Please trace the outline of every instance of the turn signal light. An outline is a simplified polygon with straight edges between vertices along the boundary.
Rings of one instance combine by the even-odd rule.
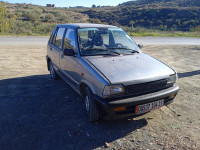
[[[176,94],[173,94],[169,96],[169,100],[170,99],[174,98]]]
[[[116,111],[122,111],[126,109],[126,107],[124,106],[120,107],[114,107],[113,110]]]

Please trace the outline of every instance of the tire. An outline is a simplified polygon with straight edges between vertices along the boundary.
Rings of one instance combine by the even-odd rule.
[[[50,75],[53,80],[57,80],[59,77],[55,70],[51,61],[49,62],[50,64],[49,68],[50,72]]]
[[[99,113],[96,105],[93,98],[93,94],[89,88],[87,86],[85,90],[85,94],[84,101],[86,110],[88,118],[89,121],[92,122],[97,121],[99,117]]]

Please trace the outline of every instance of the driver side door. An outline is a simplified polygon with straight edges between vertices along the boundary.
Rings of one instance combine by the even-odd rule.
[[[62,54],[61,53],[60,64],[61,70],[64,75],[75,85],[78,86],[78,76],[79,78],[78,69],[78,60],[76,56],[66,56]],[[66,31],[65,35],[64,33],[63,46],[63,50],[66,49],[73,49],[76,53],[76,47],[75,32],[73,28],[68,28]]]

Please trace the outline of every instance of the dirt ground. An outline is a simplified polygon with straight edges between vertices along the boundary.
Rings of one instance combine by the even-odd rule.
[[[196,149],[200,150],[200,63],[200,46],[171,46],[167,45],[145,46],[143,49],[144,52],[162,61],[178,71],[179,79],[177,83],[180,88],[179,92],[173,103],[136,118],[111,121],[101,120],[95,123],[91,123],[87,121],[86,115],[81,97],[77,94],[62,80],[52,81],[47,70],[45,58],[46,52],[46,45],[25,45],[21,44],[13,45],[0,44],[0,149],[9,150],[18,149],[23,150],[40,149],[44,150],[55,149],[61,150],[78,149],[129,149],[145,150],[150,149],[174,150],[179,149]]]

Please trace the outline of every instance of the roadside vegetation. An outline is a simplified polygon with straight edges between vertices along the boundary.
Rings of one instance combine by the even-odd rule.
[[[69,23],[85,23],[83,22],[110,24],[119,26],[125,30],[129,35],[136,36],[179,36],[200,37],[200,4],[199,0],[140,0],[135,1],[130,1],[119,5],[115,7],[105,7],[97,6],[93,5],[92,8],[51,8],[47,7],[28,4],[12,4],[8,3],[0,2],[0,35],[34,35],[38,36],[43,35],[49,35],[56,24]]]
[[[133,28],[133,30],[132,32],[130,28],[128,28],[124,27],[128,34],[132,36],[146,36],[163,37],[200,37],[200,31],[197,31],[195,28],[195,31],[189,30],[191,31],[183,31],[167,30],[166,31],[154,29],[149,29],[141,27],[139,27]]]
[[[72,11],[69,10],[64,8],[50,8],[28,4],[11,4],[0,2],[0,35],[47,35],[51,33],[56,24],[67,23],[83,22],[87,22],[88,18],[88,16],[87,15]]]

